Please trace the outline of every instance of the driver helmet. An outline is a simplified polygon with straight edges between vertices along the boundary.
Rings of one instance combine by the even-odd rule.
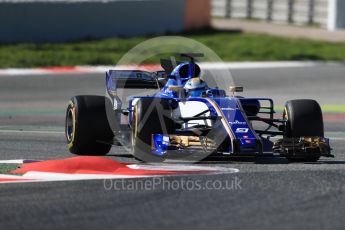
[[[192,78],[187,81],[184,87],[186,90],[189,96],[194,97],[198,97],[202,96],[202,93],[206,91],[207,87],[208,88],[206,83],[202,80],[201,81],[200,77],[194,77],[196,78]]]

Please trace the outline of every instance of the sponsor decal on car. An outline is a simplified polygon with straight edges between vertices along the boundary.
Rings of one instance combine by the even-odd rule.
[[[238,133],[246,133],[250,130],[247,128],[237,128],[235,132]]]
[[[221,110],[226,111],[233,111],[238,109],[236,108],[221,108]]]
[[[241,122],[243,121],[234,120],[236,121],[229,121],[229,124],[234,125],[234,124],[239,125],[244,125],[247,123],[245,121]]]

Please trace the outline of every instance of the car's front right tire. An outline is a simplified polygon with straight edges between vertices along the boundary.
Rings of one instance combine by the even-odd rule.
[[[300,99],[296,100],[291,100],[286,103],[283,115],[283,117],[286,122],[285,128],[285,132],[284,136],[287,138],[315,137],[324,137],[324,133],[323,118],[321,109],[319,104],[315,100],[305,99]],[[319,159],[321,154],[318,152],[318,148],[315,149],[309,149],[304,155],[296,154],[288,154],[286,158],[290,161],[315,162]]]
[[[106,155],[110,150],[112,145],[111,144],[114,136],[108,121],[106,110],[107,103],[110,103],[109,99],[103,96],[74,96],[69,102],[66,112],[65,129],[65,133],[68,149],[71,153],[79,155]]]

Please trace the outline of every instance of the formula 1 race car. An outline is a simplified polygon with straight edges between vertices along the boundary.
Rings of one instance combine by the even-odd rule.
[[[232,86],[227,91],[217,87],[209,87],[206,82],[207,75],[202,77],[200,66],[196,63],[196,59],[204,54],[189,53],[180,55],[188,61],[178,62],[174,64],[168,60],[161,60],[161,64],[164,71],[151,72],[136,70],[109,70],[106,74],[106,96],[74,96],[69,103],[66,114],[66,136],[69,152],[80,155],[103,155],[108,153],[113,145],[121,145],[133,154],[135,158],[145,162],[156,162],[173,159],[200,160],[210,155],[239,156],[261,156],[268,153],[272,154],[277,153],[291,161],[316,161],[322,156],[331,157],[329,139],[325,138],[322,113],[319,105],[316,101],[307,99],[287,101],[281,118],[274,117],[275,112],[272,98],[243,98],[234,94],[243,91],[243,87]],[[154,89],[158,91],[150,95],[141,96],[119,97],[119,89],[129,91],[135,89]]]

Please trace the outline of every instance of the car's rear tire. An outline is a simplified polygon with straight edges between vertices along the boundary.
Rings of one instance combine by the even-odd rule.
[[[315,100],[303,99],[297,100],[291,100],[286,103],[283,115],[283,117],[286,121],[285,132],[284,136],[288,138],[313,137],[324,137],[324,133],[323,118],[321,109],[319,104]],[[315,162],[320,158],[320,154],[316,152],[311,152],[306,155],[308,156],[299,157],[298,155],[294,156],[287,156],[288,161],[292,161]]]
[[[65,132],[68,149],[71,153],[79,155],[106,155],[110,150],[112,145],[111,144],[114,136],[108,121],[106,111],[107,103],[110,103],[109,99],[103,96],[75,96],[69,102],[66,113],[65,128]]]
[[[132,131],[131,135],[132,145],[132,155],[137,159],[144,162],[161,162],[165,160],[164,157],[152,154],[152,146],[153,142],[152,137],[153,134],[169,134],[173,133],[175,129],[175,125],[172,119],[172,110],[170,106],[168,101],[163,99],[157,98],[142,98],[135,104],[133,109],[132,124]]]

